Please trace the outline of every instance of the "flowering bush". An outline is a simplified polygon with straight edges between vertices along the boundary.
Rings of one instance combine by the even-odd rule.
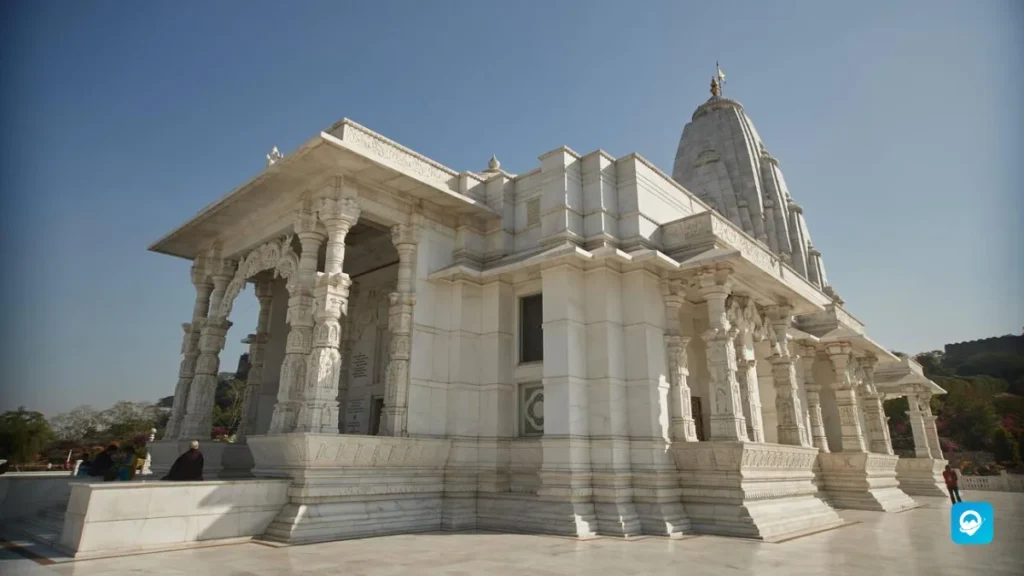
[[[230,433],[227,427],[214,427],[211,432],[211,439],[218,441],[222,441],[226,440]]]

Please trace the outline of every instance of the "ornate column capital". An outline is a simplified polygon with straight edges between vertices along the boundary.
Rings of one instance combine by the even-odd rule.
[[[704,297],[713,296],[725,297],[731,294],[733,285],[732,277],[733,271],[731,267],[727,265],[721,265],[714,267],[706,267],[700,270],[694,278],[695,286]]]
[[[263,303],[264,299],[271,299],[273,296],[273,286],[271,280],[267,279],[261,279],[261,280],[254,282],[254,289],[255,295],[260,302]]]
[[[792,321],[792,307],[785,303],[778,304],[769,306],[767,310],[767,316],[771,325],[771,331],[769,335],[773,357],[788,358],[797,358],[790,355],[789,344],[790,337],[788,332]]]
[[[319,219],[324,222],[332,236],[337,233],[346,234],[359,219],[361,212],[361,208],[357,198],[346,196],[338,198],[320,198],[318,209]]]
[[[316,212],[313,209],[310,201],[306,199],[295,213],[293,219],[293,228],[296,234],[300,236],[304,233],[311,233],[316,232],[318,220]]]
[[[852,348],[851,343],[844,341],[832,342],[824,344],[825,351],[836,365],[840,365],[844,368],[846,367]]]
[[[660,290],[665,300],[665,304],[681,307],[685,300],[686,283],[679,279],[662,279],[660,283]]]
[[[397,248],[406,245],[410,245],[414,246],[419,243],[420,235],[422,231],[422,226],[415,222],[410,223],[393,225],[391,229],[393,243]]]
[[[212,290],[213,284],[209,277],[209,265],[205,255],[199,255],[193,262],[190,273],[191,281],[197,290],[204,289],[208,292]]]

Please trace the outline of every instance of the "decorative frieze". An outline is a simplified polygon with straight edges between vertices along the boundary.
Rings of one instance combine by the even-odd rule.
[[[710,419],[711,423],[710,440],[747,440],[747,434],[741,399],[740,387],[736,377],[737,367],[734,342],[738,331],[727,321],[726,300],[732,291],[731,268],[724,267],[703,269],[696,278],[696,287],[705,299],[708,310],[709,328],[701,335],[706,344],[707,365],[710,376],[711,410]]]
[[[667,353],[669,384],[669,411],[672,441],[696,442],[698,440],[691,402],[691,391],[687,380],[689,375],[687,349],[690,338],[681,335],[680,317],[681,309],[685,300],[685,285],[680,280],[664,280],[661,285],[666,313],[666,329],[665,338]]]
[[[773,379],[776,395],[775,402],[778,421],[777,430],[779,443],[798,446],[812,446],[804,423],[803,410],[799,394],[795,364],[800,358],[790,353],[788,332],[792,318],[791,308],[786,305],[769,307],[768,315],[771,321],[772,335],[772,354],[769,360],[772,366]]]

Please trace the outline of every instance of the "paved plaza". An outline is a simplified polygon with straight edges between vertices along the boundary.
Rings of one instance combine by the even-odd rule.
[[[849,523],[844,527],[775,544],[731,538],[699,536],[675,540],[653,537],[628,540],[606,538],[584,541],[548,536],[493,534],[427,534],[385,537],[279,548],[254,542],[134,556],[70,562],[31,546],[12,551],[10,542],[0,552],[0,573],[6,576],[95,575],[131,574],[247,576],[316,574],[375,575],[419,574],[548,576],[584,573],[596,574],[697,575],[749,574],[798,576],[803,575],[935,575],[1021,575],[1024,536],[1024,494],[976,492],[967,495],[969,500],[988,500],[996,509],[995,540],[991,545],[972,547],[953,545],[949,537],[949,503],[937,498],[918,498],[925,506],[898,514],[842,510],[841,515]]]

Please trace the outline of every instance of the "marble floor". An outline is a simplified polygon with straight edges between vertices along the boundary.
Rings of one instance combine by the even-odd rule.
[[[246,543],[106,559],[66,562],[24,558],[35,554],[48,557],[46,550],[0,548],[0,573],[6,576],[97,575],[131,574],[247,576],[298,574],[390,575],[416,574],[548,576],[573,574],[718,575],[732,574],[785,575],[897,575],[901,576],[1016,575],[1024,574],[1024,494],[975,492],[966,494],[967,499],[989,501],[995,508],[995,541],[989,546],[956,546],[949,538],[949,502],[938,498],[920,498],[923,507],[896,514],[850,511],[840,513],[850,524],[841,528],[774,544],[701,535],[680,540],[645,538],[627,541],[606,538],[584,541],[545,536],[490,534],[429,534],[397,536],[279,548],[259,543]]]

